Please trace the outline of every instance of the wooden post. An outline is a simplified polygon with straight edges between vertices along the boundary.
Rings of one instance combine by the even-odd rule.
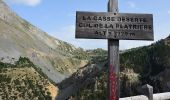
[[[108,53],[109,65],[109,69],[108,86],[109,100],[119,100],[119,40],[112,39],[108,39]],[[115,14],[118,13],[118,1],[116,0],[109,0],[108,7],[108,12],[114,12]]]
[[[153,87],[147,84],[143,86],[142,87],[142,94],[148,97],[149,100],[153,100]]]

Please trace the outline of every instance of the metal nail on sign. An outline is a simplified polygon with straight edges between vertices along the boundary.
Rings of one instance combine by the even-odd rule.
[[[153,15],[151,14],[140,14],[122,13],[104,12],[77,12],[76,15],[76,38],[80,38],[99,39],[110,39],[129,40],[152,40],[154,39],[153,32]]]

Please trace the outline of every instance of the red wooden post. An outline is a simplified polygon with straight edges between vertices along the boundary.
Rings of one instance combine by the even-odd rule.
[[[108,85],[109,99],[110,100],[119,100],[119,40],[117,39],[118,40],[112,39],[108,39],[108,49],[109,65],[109,78],[108,83],[109,81]],[[109,0],[108,7],[108,12],[114,12],[115,14],[118,13],[118,1],[116,0]]]

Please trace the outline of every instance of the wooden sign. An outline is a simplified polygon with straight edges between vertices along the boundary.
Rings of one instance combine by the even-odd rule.
[[[107,100],[119,100],[120,94],[119,69],[120,71],[119,64],[119,40],[154,40],[153,25],[153,15],[151,14],[141,14],[123,13],[119,13],[118,6],[118,0],[109,0],[108,7],[108,12],[77,12],[76,15],[76,38],[98,39],[108,39],[108,59],[109,67],[108,92],[108,96]]]
[[[129,40],[152,40],[154,39],[153,32],[153,15],[151,14],[140,14],[122,13],[104,12],[77,12],[76,15],[76,38],[80,38],[97,39],[110,39]]]

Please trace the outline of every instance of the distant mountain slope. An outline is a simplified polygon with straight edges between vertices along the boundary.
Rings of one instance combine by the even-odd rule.
[[[53,82],[48,79],[46,75],[42,73],[40,69],[36,68],[36,67],[28,58],[24,58],[20,57],[18,61],[14,64],[12,64],[0,62],[0,99],[5,100],[55,100],[55,98],[57,94],[58,91]]]
[[[170,66],[170,36],[168,36],[168,37],[150,45],[131,49],[127,50],[120,54],[120,70],[121,68],[120,76],[121,82],[120,86],[121,94],[120,92],[121,97],[124,97],[138,95],[140,94],[139,88],[143,85],[148,84],[152,85],[154,89],[154,93],[163,92],[169,92],[170,90],[170,85],[169,87],[170,80],[169,76]],[[78,90],[79,91],[71,96],[70,95],[70,100],[92,100],[96,99],[99,100],[103,100],[106,98],[107,90],[108,69],[107,64],[106,64],[101,71],[92,78],[90,77],[85,80],[81,81],[80,85],[87,83],[86,81],[88,79],[89,84],[87,85],[81,86],[82,88]],[[78,70],[77,75],[73,76],[67,79],[60,84],[59,87],[61,90],[68,87],[70,86],[67,84],[73,84],[72,80],[75,80],[79,78],[82,79],[86,78],[86,74],[87,76],[90,74],[85,71],[87,70],[83,71],[80,70],[80,74]],[[91,74],[94,74],[95,70],[93,70]],[[104,58],[101,62],[105,62]],[[100,56],[97,57],[101,58]],[[77,86],[79,86],[78,83]],[[80,81],[76,82],[77,83]],[[62,90],[61,93],[62,95]]]
[[[87,52],[89,55],[91,59],[90,58],[90,63],[84,67],[79,69],[78,71],[71,75],[71,77],[67,78],[58,84],[57,85],[59,89],[59,93],[57,99],[58,100],[65,100],[69,98],[70,96],[79,94],[83,93],[84,94],[86,92],[82,92],[85,88],[85,90],[89,88],[94,90],[94,87],[90,84],[95,84],[96,80],[97,82],[97,77],[99,77],[104,73],[102,72],[107,70],[106,64],[107,64],[106,58],[107,60],[107,51],[100,49],[96,49],[94,50],[87,50]],[[75,100],[89,100],[89,98],[78,98]],[[91,93],[84,95],[92,96],[93,92],[91,90]],[[91,97],[89,97],[95,99],[99,100],[99,99]],[[90,100],[92,100],[91,98]]]
[[[82,50],[84,49],[77,48],[74,46],[70,44],[54,38],[50,36],[46,33],[39,29],[20,17],[15,13],[1,0],[0,1],[0,57],[2,62],[14,63],[13,58],[17,60],[20,56],[24,57],[28,57],[32,62],[42,69],[43,72],[52,79],[56,82],[59,82],[70,75],[74,72],[79,68],[82,67],[87,64],[87,60],[83,59],[81,58],[83,57],[78,57],[77,54],[83,55],[83,56],[87,54]]]

